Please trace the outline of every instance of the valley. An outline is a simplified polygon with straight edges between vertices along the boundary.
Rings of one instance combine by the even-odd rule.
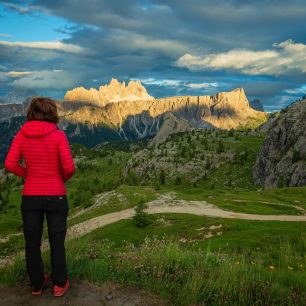
[[[76,175],[67,184],[70,207],[67,248],[69,267],[73,277],[84,279],[97,284],[109,281],[139,286],[147,289],[172,303],[182,300],[183,305],[196,301],[215,301],[210,295],[202,295],[203,278],[196,278],[198,273],[215,275],[209,281],[212,287],[218,286],[218,292],[215,296],[216,301],[237,293],[236,287],[225,287],[223,281],[225,276],[234,273],[236,285],[243,278],[246,284],[240,289],[248,295],[240,294],[239,300],[249,299],[250,292],[257,292],[255,300],[277,303],[280,299],[302,304],[303,293],[298,288],[305,285],[304,271],[306,187],[264,189],[252,182],[252,168],[265,137],[264,133],[253,130],[235,130],[227,131],[200,129],[171,134],[165,141],[155,146],[153,140],[107,142],[89,149],[77,143],[72,145],[73,156],[77,167]],[[8,175],[4,180],[1,195],[8,200],[0,213],[2,282],[11,283],[24,278],[25,272],[23,265],[23,239],[19,207],[21,184],[20,180]],[[134,207],[143,202],[147,204],[151,223],[145,227],[136,227],[133,220]],[[181,271],[184,266],[195,279],[198,288],[189,295],[190,278],[186,278]],[[274,286],[283,289],[289,277],[291,285],[280,295],[273,295]],[[199,272],[191,259],[200,260],[203,255],[206,263]],[[48,251],[47,235],[45,231],[43,245],[45,258],[48,263]],[[167,268],[173,261],[177,262],[175,272]],[[168,291],[176,283],[180,291]],[[265,289],[260,289],[266,281]],[[159,252],[167,255],[160,257]],[[162,292],[160,286],[166,286]]]

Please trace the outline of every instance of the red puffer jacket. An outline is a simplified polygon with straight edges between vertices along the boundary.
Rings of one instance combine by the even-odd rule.
[[[5,167],[8,171],[12,172],[18,176],[26,178],[22,192],[23,195],[66,195],[66,188],[64,182],[72,177],[75,171],[74,164],[69,144],[65,133],[61,130],[59,130],[56,124],[44,121],[35,121],[27,121],[18,132],[13,140],[5,161]],[[25,162],[25,166],[18,164],[22,156]]]

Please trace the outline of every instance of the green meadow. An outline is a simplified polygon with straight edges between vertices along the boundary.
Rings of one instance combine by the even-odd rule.
[[[306,227],[304,222],[258,221],[205,217],[188,214],[160,213],[147,216],[148,226],[138,227],[133,219],[121,220],[95,230],[77,239],[67,241],[67,252],[70,276],[91,281],[98,284],[110,280],[147,289],[169,301],[169,305],[306,305]],[[253,184],[251,170],[265,135],[249,130],[230,132],[197,130],[191,133],[182,133],[171,136],[165,143],[146,151],[146,142],[106,144],[90,149],[80,145],[73,145],[73,153],[77,167],[76,175],[67,183],[68,197],[70,208],[68,224],[72,226],[99,216],[137,206],[171,194],[177,200],[204,201],[215,205],[223,210],[262,215],[302,215],[306,209],[306,187],[265,190]],[[22,233],[20,206],[22,181],[10,175],[2,182],[0,191],[2,200],[0,208],[0,257],[18,255],[12,265],[0,268],[0,283],[13,284],[27,278],[22,253],[24,243],[22,235],[12,236],[5,242],[7,235]],[[191,180],[202,166],[206,173],[195,181]],[[44,255],[48,269],[50,266],[48,250]],[[155,167],[145,167],[154,160]],[[143,175],[139,174],[144,169],[148,169]]]

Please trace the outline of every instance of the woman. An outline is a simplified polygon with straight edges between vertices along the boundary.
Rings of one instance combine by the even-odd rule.
[[[65,248],[64,244],[67,228],[68,203],[66,195],[66,188],[64,182],[70,179],[74,173],[74,164],[68,141],[64,132],[56,127],[59,119],[55,102],[49,98],[37,97],[32,100],[27,113],[27,121],[16,134],[5,160],[5,168],[10,172],[25,179],[22,195],[21,206],[27,270],[31,282],[33,295],[40,295],[47,286],[49,278],[45,272],[40,250],[44,219],[46,215],[51,255],[51,262],[52,272],[50,276],[53,283],[53,296],[63,296],[69,287],[69,281],[66,266]],[[25,165],[18,163],[23,157]]]

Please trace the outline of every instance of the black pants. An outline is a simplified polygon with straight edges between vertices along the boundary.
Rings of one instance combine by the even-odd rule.
[[[39,289],[44,280],[44,266],[40,249],[43,229],[44,217],[46,216],[48,228],[48,232],[51,255],[51,266],[52,270],[50,276],[53,283],[59,286],[64,286],[68,276],[67,275],[65,248],[64,243],[67,230],[67,218],[69,210],[67,198],[65,195],[59,196],[34,196],[22,195],[21,209],[22,213],[24,238],[25,238],[25,250],[27,271],[33,288]]]

